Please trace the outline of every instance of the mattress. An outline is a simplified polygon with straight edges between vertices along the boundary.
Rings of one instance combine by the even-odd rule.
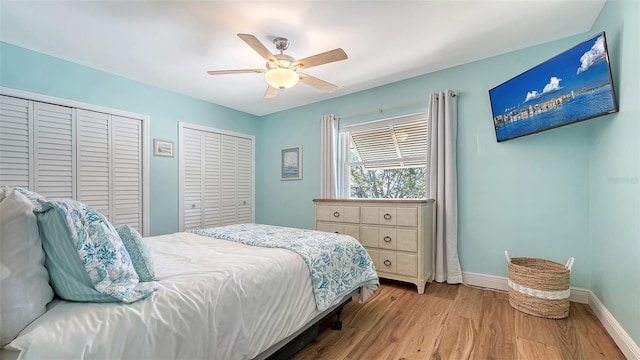
[[[56,300],[49,304],[47,312],[30,324],[6,348],[20,351],[19,359],[63,358],[68,359],[142,358],[165,359],[185,358],[232,359],[251,359],[294,332],[319,314],[313,294],[308,267],[302,258],[294,252],[284,249],[255,247],[188,233],[177,233],[146,238],[155,262],[158,291],[148,298],[132,304],[112,303],[81,303]]]

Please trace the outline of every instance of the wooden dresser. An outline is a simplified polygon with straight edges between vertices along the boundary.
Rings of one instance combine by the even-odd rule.
[[[415,283],[419,294],[423,294],[426,284],[432,277],[432,244],[435,214],[434,200],[322,199],[314,199],[315,209],[315,230],[346,234],[356,238],[366,249],[372,258],[379,277]]]

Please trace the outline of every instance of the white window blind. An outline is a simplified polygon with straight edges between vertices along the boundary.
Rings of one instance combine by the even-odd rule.
[[[342,198],[424,198],[426,194],[426,168],[428,156],[428,124],[425,112],[409,115],[348,126],[340,129],[340,161],[341,165],[339,190]]]
[[[381,128],[357,131],[350,132],[351,144],[356,154],[356,159],[351,159],[351,163],[355,165],[362,165],[367,169],[398,168],[407,167],[422,166],[426,165],[427,147],[426,148],[427,136],[427,120],[410,123],[400,124],[390,124]]]

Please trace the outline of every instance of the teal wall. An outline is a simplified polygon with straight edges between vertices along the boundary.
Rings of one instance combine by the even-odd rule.
[[[589,254],[590,274],[590,288],[602,302],[636,343],[640,344],[640,116],[640,70],[640,2],[632,1],[622,2],[609,0],[593,28],[606,30],[615,85],[617,90],[620,112],[612,116],[610,121],[592,121],[589,131],[590,231]]]
[[[0,85],[5,87],[113,108],[150,116],[151,121],[150,132],[151,139],[158,138],[178,142],[178,122],[183,121],[253,135],[257,134],[258,117],[204,101],[127,79],[5,43],[0,42]],[[178,156],[172,158],[150,157],[150,234],[154,235],[174,232],[178,231]]]
[[[365,112],[427,98],[431,92],[447,89],[462,90],[459,102],[458,165],[459,185],[459,251],[463,271],[496,276],[508,276],[502,251],[509,250],[512,256],[536,256],[564,262],[571,256],[576,257],[571,286],[591,288],[636,343],[640,343],[640,155],[638,142],[640,111],[639,70],[639,2],[609,0],[592,30],[584,34],[329,100],[265,116],[260,118],[0,42],[0,85],[7,87],[149,115],[151,119],[151,138],[177,140],[177,121],[183,121],[256,135],[256,222],[308,228],[313,228],[313,199],[319,196],[320,117],[324,114],[344,115]],[[603,30],[606,31],[620,109],[619,113],[497,144],[493,130],[488,93],[489,89]],[[160,234],[178,231],[178,161],[173,159],[151,157],[151,234]],[[280,149],[303,145],[303,181],[280,181]],[[348,118],[346,124],[426,110],[427,102],[389,111]]]

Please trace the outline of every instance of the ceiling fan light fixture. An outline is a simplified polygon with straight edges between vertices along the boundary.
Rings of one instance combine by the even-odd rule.
[[[290,88],[294,86],[298,83],[299,79],[298,73],[293,70],[284,68],[275,68],[269,70],[265,73],[265,77],[268,84],[271,86],[282,90]]]

